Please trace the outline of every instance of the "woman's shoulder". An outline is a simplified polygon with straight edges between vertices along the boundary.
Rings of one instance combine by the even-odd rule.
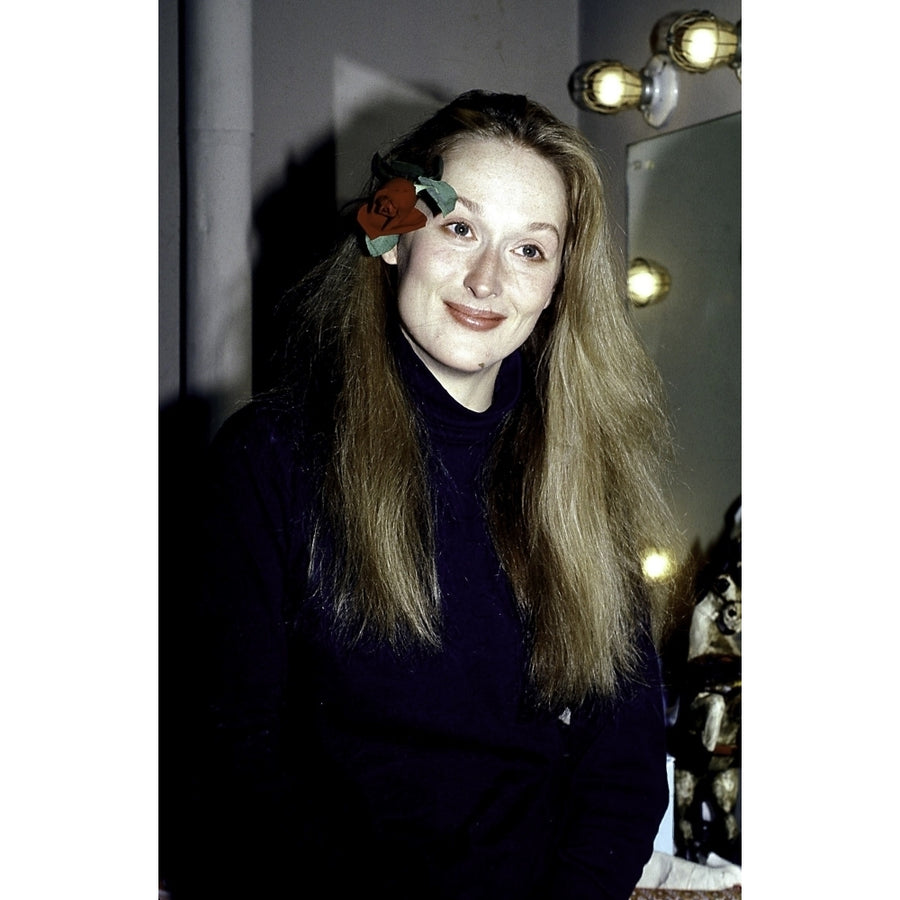
[[[288,397],[273,395],[256,397],[229,416],[221,426],[212,441],[210,451],[213,466],[238,467],[267,473],[271,476],[289,477],[316,472],[325,458],[327,443],[327,437],[306,410],[292,403]]]
[[[219,428],[214,438],[213,445],[219,445],[266,436],[270,438],[286,438],[293,427],[292,419],[298,418],[283,399],[265,396],[252,398],[227,417]]]
[[[286,395],[273,394],[254,397],[229,416],[220,427],[213,440],[213,447],[256,446],[260,448],[289,449],[303,446],[315,438],[314,417],[303,407],[295,403]]]

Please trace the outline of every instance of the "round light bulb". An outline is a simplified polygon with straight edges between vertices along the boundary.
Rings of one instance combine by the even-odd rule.
[[[610,114],[626,109],[638,107],[641,102],[643,85],[641,73],[627,67],[617,60],[600,60],[584,64],[575,70],[570,79],[570,94],[578,105],[595,112]]]
[[[690,72],[705,72],[716,66],[739,63],[740,47],[740,36],[738,27],[716,17],[710,12],[693,11],[680,16],[669,26],[666,38],[669,54],[678,66]]]
[[[647,553],[642,562],[642,569],[645,577],[650,580],[655,581],[660,581],[671,575],[674,570],[674,565],[672,559],[667,553],[660,551],[652,551]]]
[[[633,294],[636,301],[648,302],[653,295],[657,287],[657,281],[651,272],[647,271],[638,273],[629,279],[629,290]]]
[[[595,81],[595,88],[599,101],[606,106],[615,107],[619,105],[624,93],[624,85],[620,71],[607,69],[600,72]]]
[[[629,298],[633,304],[639,307],[659,301],[667,295],[671,286],[671,277],[667,269],[660,264],[642,257],[637,257],[631,260],[628,271],[627,284],[627,290]]]
[[[704,68],[708,67],[716,56],[717,44],[716,30],[702,22],[692,26],[686,31],[683,41],[683,52],[685,56],[693,65]]]

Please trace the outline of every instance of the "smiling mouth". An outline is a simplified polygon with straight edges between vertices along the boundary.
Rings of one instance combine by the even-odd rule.
[[[465,327],[477,331],[488,331],[498,326],[506,319],[505,315],[491,311],[477,309],[461,304],[445,301],[445,305],[454,320]]]

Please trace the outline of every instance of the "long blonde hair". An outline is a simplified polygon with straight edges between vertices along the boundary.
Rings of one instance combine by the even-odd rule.
[[[564,177],[569,210],[562,275],[552,302],[522,350],[534,377],[496,443],[489,473],[489,518],[496,548],[516,594],[530,642],[530,676],[537,695],[549,705],[576,704],[593,695],[611,698],[636,671],[642,633],[659,642],[666,622],[667,599],[664,588],[647,583],[640,560],[650,548],[671,546],[673,531],[666,499],[665,475],[671,443],[660,378],[635,335],[624,298],[621,261],[613,254],[602,181],[590,146],[581,134],[526,97],[473,91],[462,95],[397,143],[387,157],[430,168],[460,140],[471,136],[517,142],[550,160]],[[338,623],[355,634],[369,633],[394,644],[440,645],[440,599],[434,559],[431,501],[419,431],[389,346],[387,325],[396,297],[392,268],[360,251],[357,238],[349,237],[305,282],[299,294],[305,298],[301,345],[314,348],[310,370],[334,366],[341,374],[335,412],[332,450],[323,482],[323,500],[336,548],[332,587],[336,590]]]

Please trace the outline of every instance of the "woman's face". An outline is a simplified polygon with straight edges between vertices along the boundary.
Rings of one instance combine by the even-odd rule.
[[[424,228],[402,235],[397,248],[382,257],[399,268],[398,304],[403,330],[418,355],[452,396],[469,408],[481,411],[489,408],[499,364],[529,337],[542,311],[548,307],[560,273],[567,214],[565,185],[556,167],[534,151],[505,141],[467,138],[445,157],[443,177],[459,194],[455,209],[448,215],[434,214],[419,200],[428,221]]]

